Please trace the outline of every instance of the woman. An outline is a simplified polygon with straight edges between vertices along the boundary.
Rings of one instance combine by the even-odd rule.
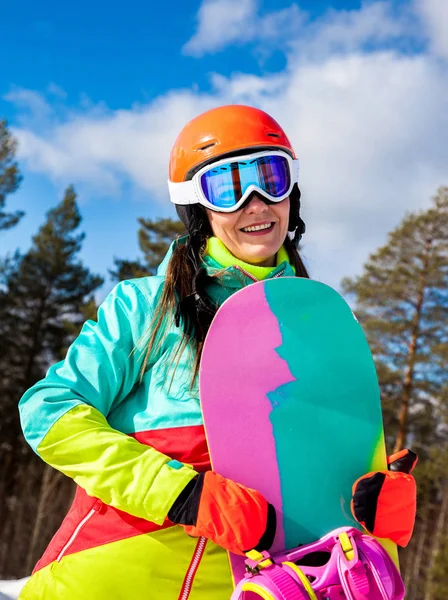
[[[268,549],[275,533],[275,512],[261,494],[211,472],[200,407],[197,376],[202,345],[212,317],[221,303],[238,289],[260,279],[282,276],[309,277],[296,248],[305,227],[300,215],[300,193],[297,184],[298,167],[293,147],[277,122],[261,110],[244,106],[224,106],[204,113],[186,125],[172,148],[169,173],[170,196],[189,234],[173,244],[157,275],[119,283],[99,309],[97,323],[87,322],[62,363],[52,366],[46,377],[27,392],[19,403],[25,438],[43,459],[73,479],[79,485],[72,507],[37,566],[21,596],[24,600],[41,598],[126,599],[230,599],[232,587],[226,550],[242,553],[253,548]],[[359,519],[374,532],[407,542],[415,513],[415,486],[412,476],[387,472],[363,477],[355,491],[354,509]],[[383,518],[382,490],[403,496]],[[383,482],[370,484],[380,474]]]

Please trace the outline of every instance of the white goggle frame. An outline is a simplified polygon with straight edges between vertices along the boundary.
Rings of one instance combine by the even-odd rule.
[[[287,198],[290,194],[295,184],[298,183],[299,163],[298,159],[293,159],[288,153],[280,151],[264,151],[243,155],[238,155],[234,157],[228,157],[212,163],[205,166],[193,175],[192,179],[184,182],[173,182],[168,179],[168,185],[171,202],[180,205],[190,205],[198,203],[216,212],[223,212],[228,213],[237,211],[241,207],[253,191],[258,192],[272,202],[277,203]],[[281,156],[287,159],[290,171],[290,185],[288,190],[282,195],[278,197],[272,196],[258,186],[254,185],[250,185],[237,203],[230,207],[219,207],[209,202],[203,192],[200,181],[201,176],[208,171],[229,163],[256,159],[265,156]]]

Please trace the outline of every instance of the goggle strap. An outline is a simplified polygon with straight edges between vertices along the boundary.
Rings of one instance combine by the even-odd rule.
[[[199,203],[199,199],[196,194],[192,180],[187,181],[183,182],[173,182],[168,179],[168,185],[170,197],[171,201],[175,204],[183,205],[187,205]]]

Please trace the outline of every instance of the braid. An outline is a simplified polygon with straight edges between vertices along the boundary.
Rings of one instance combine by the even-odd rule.
[[[284,242],[284,246],[288,254],[291,264],[294,268],[297,277],[309,278],[309,275],[298,250],[296,240],[292,240],[288,235]]]

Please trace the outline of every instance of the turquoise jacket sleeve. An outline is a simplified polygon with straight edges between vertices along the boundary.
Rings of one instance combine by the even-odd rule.
[[[196,475],[194,470],[110,427],[106,420],[109,411],[124,400],[138,380],[143,358],[145,335],[150,325],[160,286],[154,285],[152,297],[147,297],[131,282],[122,282],[116,286],[99,309],[97,322],[88,321],[68,351],[66,359],[50,368],[46,377],[25,393],[19,404],[22,426],[26,439],[43,460],[70,476],[90,494],[117,508],[161,524],[180,490]]]
[[[35,451],[52,425],[69,410],[80,403],[90,405],[107,416],[113,406],[124,399],[137,381],[142,362],[142,354],[139,350],[142,344],[145,331],[150,325],[153,312],[151,300],[155,302],[156,298],[146,299],[137,287],[126,281],[118,284],[108,296],[99,309],[97,322],[86,321],[78,337],[69,348],[65,360],[52,366],[45,377],[26,392],[20,402],[19,407],[23,430],[27,440]]]

